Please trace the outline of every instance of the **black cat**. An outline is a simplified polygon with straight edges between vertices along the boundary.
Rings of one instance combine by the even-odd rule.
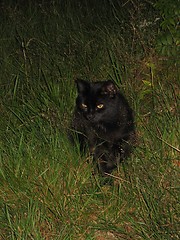
[[[78,79],[76,81],[78,93],[76,101],[76,106],[72,122],[72,128],[80,144],[81,151],[83,150],[87,145],[99,170],[103,174],[110,173],[117,166],[120,161],[129,156],[134,138],[135,138],[135,131],[134,120],[132,110],[124,96],[119,92],[115,84],[111,80],[98,82],[90,82]]]

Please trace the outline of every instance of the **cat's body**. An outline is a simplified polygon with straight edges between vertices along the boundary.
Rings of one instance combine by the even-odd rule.
[[[76,80],[77,85],[78,95],[76,101],[76,106],[72,123],[72,128],[77,135],[80,145],[81,150],[87,145],[89,148],[90,152],[93,156],[94,161],[96,162],[101,173],[110,173],[118,164],[118,163],[129,155],[131,151],[131,145],[135,135],[133,113],[126,99],[120,93],[112,81],[94,82],[94,83],[81,80]]]

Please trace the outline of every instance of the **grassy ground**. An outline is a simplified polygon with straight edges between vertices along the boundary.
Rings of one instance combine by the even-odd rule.
[[[1,28],[0,45],[0,109],[1,113],[0,124],[0,239],[36,239],[87,239],[106,240],[123,239],[127,240],[146,239],[179,239],[179,207],[178,203],[179,193],[179,118],[178,113],[179,75],[177,61],[173,58],[161,57],[156,54],[153,46],[157,30],[155,23],[145,27],[141,26],[147,13],[143,4],[138,5],[130,0],[118,10],[118,5],[106,6],[107,1],[102,1],[103,5],[87,7],[81,3],[77,6],[73,6],[66,0],[63,5],[58,5],[53,2],[49,5],[43,4],[34,4],[26,2],[24,7],[20,7],[12,1],[1,6],[0,23]],[[132,157],[121,165],[112,175],[113,185],[102,185],[100,177],[92,174],[93,168],[79,152],[78,147],[71,147],[66,134],[73,109],[76,94],[73,80],[78,77],[95,80],[111,78],[116,82],[127,97],[135,111],[138,137],[137,146]],[[149,11],[148,17],[152,22],[155,16]]]

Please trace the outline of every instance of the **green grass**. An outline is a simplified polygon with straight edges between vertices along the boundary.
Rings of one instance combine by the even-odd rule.
[[[44,4],[40,5],[29,2],[23,7],[8,0],[1,8],[0,21],[1,30],[0,43],[1,54],[0,59],[0,109],[1,113],[0,124],[0,239],[5,240],[36,239],[85,239],[89,240],[138,239],[152,239],[156,240],[179,239],[179,135],[180,131],[178,110],[179,104],[179,76],[178,63],[172,59],[164,58],[157,55],[153,48],[155,26],[142,30],[133,28],[145,15],[143,6],[136,4],[139,14],[135,19],[134,7],[125,5],[120,11],[117,4],[107,8],[107,1],[103,1],[105,5],[86,7],[80,2],[78,9],[66,0],[61,7],[55,1],[48,5]],[[137,145],[131,158],[119,166],[118,170],[112,173],[112,185],[103,184],[100,176],[92,174],[93,170],[90,158],[87,162],[87,156],[81,156],[77,145],[73,147],[68,141],[67,133],[76,97],[74,81],[77,77],[94,80],[112,78],[119,86],[121,90],[127,97],[135,112],[137,127]],[[153,18],[153,11],[147,15]]]

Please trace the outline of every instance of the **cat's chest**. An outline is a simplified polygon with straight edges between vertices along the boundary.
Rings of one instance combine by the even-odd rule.
[[[111,129],[107,129],[105,126],[101,125],[97,126],[89,126],[87,132],[87,136],[89,139],[89,140],[98,142],[101,141],[115,142],[119,139],[121,134],[118,128]]]

